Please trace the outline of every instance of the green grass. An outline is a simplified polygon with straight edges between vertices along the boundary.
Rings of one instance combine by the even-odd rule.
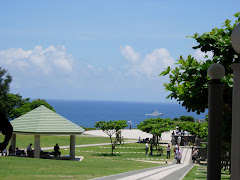
[[[114,157],[115,159],[124,160],[130,160],[128,159],[135,160],[148,160],[161,161],[165,162],[166,156],[166,147],[162,147],[164,152],[163,156],[158,156],[156,150],[153,151],[153,156],[146,156],[145,151],[145,144],[131,143],[129,144],[119,145],[118,144],[114,150],[114,156],[111,155],[112,150],[110,145],[108,146],[104,146],[86,147],[76,148],[76,151],[83,155],[85,156],[83,157],[88,157],[89,155],[93,157]],[[172,152],[170,160],[167,161],[171,161],[174,156],[174,153]]]
[[[203,180],[207,179],[207,166],[205,165],[195,165],[184,178],[183,180],[188,180],[199,179],[197,180],[203,179]],[[224,180],[228,180],[230,179],[229,172],[228,170],[224,171],[225,170],[222,170],[221,179]]]
[[[145,156],[145,144],[131,143],[132,144],[117,145],[114,155],[111,155],[111,150],[110,146],[100,146],[76,148],[76,156],[84,156],[83,161],[56,160],[46,159],[40,159],[6,156],[8,157],[0,157],[0,164],[2,168],[0,168],[0,179],[16,179],[20,180],[33,179],[88,179],[125,172],[158,166],[163,164],[158,164],[142,162],[136,160],[143,160],[162,161],[159,159],[166,159],[166,149],[164,146],[164,156],[157,156],[155,151],[153,152],[153,156]],[[60,145],[69,145],[69,137],[65,136],[43,136],[41,139],[41,147],[50,147],[57,143]],[[101,143],[110,142],[109,138],[103,138],[87,137],[81,136],[83,137],[76,137],[78,144]],[[31,142],[33,142],[33,137],[25,136],[17,136],[17,143],[19,143],[19,147],[23,146],[24,148]],[[69,154],[69,149],[61,149],[62,155]],[[24,144],[20,146],[20,142]]]

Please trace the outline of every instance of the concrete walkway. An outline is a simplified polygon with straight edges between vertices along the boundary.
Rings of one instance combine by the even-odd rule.
[[[183,147],[182,150],[182,157],[181,164],[176,164],[176,161],[173,161],[173,163],[169,165],[166,165],[158,167],[150,168],[124,173],[108,176],[103,177],[99,178],[95,178],[94,180],[143,180],[141,179],[148,180],[160,180],[158,179],[165,180],[181,180],[193,166],[194,165],[191,161],[191,155],[192,149],[188,147]]]
[[[91,144],[79,145],[75,145],[76,149],[78,147],[85,147],[98,146],[111,145],[111,143],[101,143],[97,144]],[[41,150],[53,150],[53,147],[44,147],[46,148],[41,148]],[[135,140],[127,140],[127,141],[123,143],[134,143],[137,141]],[[60,146],[60,149],[68,149],[71,147],[69,146]]]

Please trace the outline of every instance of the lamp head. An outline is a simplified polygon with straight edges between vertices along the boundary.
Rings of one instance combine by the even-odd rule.
[[[240,54],[240,23],[236,25],[231,34],[231,43],[234,50],[239,54]]]
[[[210,65],[207,71],[207,73],[211,80],[212,79],[219,79],[219,80],[223,78],[225,75],[225,70],[224,68],[221,64],[215,63],[211,65]]]

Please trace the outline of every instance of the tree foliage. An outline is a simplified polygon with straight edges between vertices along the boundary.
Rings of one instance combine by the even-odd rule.
[[[175,118],[172,120],[177,121],[183,121],[194,122],[195,120],[195,118],[191,116],[180,116],[180,118]]]
[[[102,130],[105,133],[110,137],[110,139],[112,147],[112,154],[113,156],[113,151],[115,148],[116,143],[117,139],[116,137],[114,142],[111,136],[116,135],[117,138],[117,136],[120,132],[120,131],[128,126],[126,120],[119,120],[117,121],[107,121],[109,122],[104,121],[100,121],[96,123],[95,122],[95,127]]]
[[[31,101],[30,102],[30,98],[26,98],[24,99],[21,95],[17,94],[13,94],[9,93],[10,89],[10,84],[12,80],[12,78],[10,74],[8,74],[6,70],[0,67],[0,111],[4,112],[6,115],[8,119],[13,119],[18,117],[40,106],[41,105],[43,105],[52,110],[55,112],[55,111],[52,106],[47,103],[46,100],[38,99]]]
[[[137,125],[137,128],[143,131],[144,132],[152,134],[152,135],[161,137],[161,135],[163,132],[171,130],[174,126],[174,122],[170,119],[163,119],[159,117],[157,118],[153,118],[147,119],[139,123],[141,124]]]
[[[12,77],[7,72],[4,68],[3,70],[0,66],[0,111],[4,112],[6,114],[8,109],[7,106],[6,102],[8,98],[8,96],[7,95],[10,89],[10,87],[9,87],[12,80]]]
[[[190,122],[184,121],[186,122],[181,121],[183,122],[176,122],[176,124],[178,127],[179,131],[183,131],[181,130],[188,131],[191,135],[198,136],[200,138],[202,138],[207,139],[208,133],[208,123],[206,122],[201,123],[195,122]]]
[[[163,119],[159,117],[157,118],[153,118],[147,119],[143,121],[138,125],[137,126],[138,129],[144,132],[152,134],[153,136],[157,138],[157,146],[159,150],[159,140],[161,137],[162,133],[170,130],[175,126],[174,122],[170,119]]]
[[[9,111],[9,118],[12,119],[13,119],[25,114],[30,111],[42,105],[43,105],[51,110],[55,112],[55,111],[52,106],[47,103],[46,100],[40,99],[36,99],[32,101],[30,101],[30,98],[23,99],[19,94],[8,94],[9,100],[11,104]]]
[[[210,65],[214,63],[218,63],[222,64],[225,68],[225,72],[226,74],[222,81],[224,84],[224,88],[223,123],[223,141],[227,142],[228,146],[230,146],[231,130],[232,97],[233,74],[232,73],[231,65],[237,56],[237,54],[232,47],[230,39],[230,36],[233,29],[240,21],[240,13],[237,13],[233,16],[237,19],[233,22],[227,19],[221,28],[215,28],[208,32],[201,34],[203,35],[196,34],[189,36],[197,41],[198,45],[194,46],[193,49],[198,49],[205,53],[210,52],[214,53],[212,57],[205,56],[205,61],[199,61],[190,55],[185,59],[181,55],[177,62],[176,67],[172,69],[169,67],[159,75],[162,76],[169,75],[169,83],[164,84],[166,91],[172,92],[166,97],[175,99],[184,106],[189,111],[194,111],[198,113],[204,112],[207,107],[208,109],[208,87],[209,79],[207,75],[207,70]]]
[[[231,24],[231,21],[227,19],[221,28],[216,28],[212,29],[212,31],[204,33],[200,35],[196,33],[195,35],[190,37],[196,40],[198,44],[197,46],[193,47],[193,49],[200,49],[203,53],[212,52],[213,56],[211,59],[207,56],[205,57],[206,61],[199,61],[190,55],[185,59],[181,55],[177,62],[177,66],[173,70],[169,67],[159,75],[162,76],[169,75],[170,82],[165,84],[164,85],[166,90],[171,92],[167,98],[173,98],[180,102],[184,106],[190,111],[196,111],[199,115],[199,113],[204,112],[207,107],[207,92],[207,86],[209,79],[207,76],[207,70],[209,66],[213,63],[218,63],[222,64],[225,68],[226,75],[223,81],[225,84],[224,95],[228,97],[231,90],[228,89],[232,87],[232,73],[231,64],[233,61],[233,59],[237,57],[237,53],[234,50],[231,45],[230,36],[233,29],[240,20],[239,13],[235,14],[235,16],[237,19],[234,24]],[[230,104],[231,98],[225,98],[225,103]]]

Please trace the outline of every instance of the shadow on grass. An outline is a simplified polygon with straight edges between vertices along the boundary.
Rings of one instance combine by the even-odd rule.
[[[94,156],[99,156],[112,157],[119,157],[123,155],[117,154],[109,154],[103,153],[105,154],[94,154]]]

